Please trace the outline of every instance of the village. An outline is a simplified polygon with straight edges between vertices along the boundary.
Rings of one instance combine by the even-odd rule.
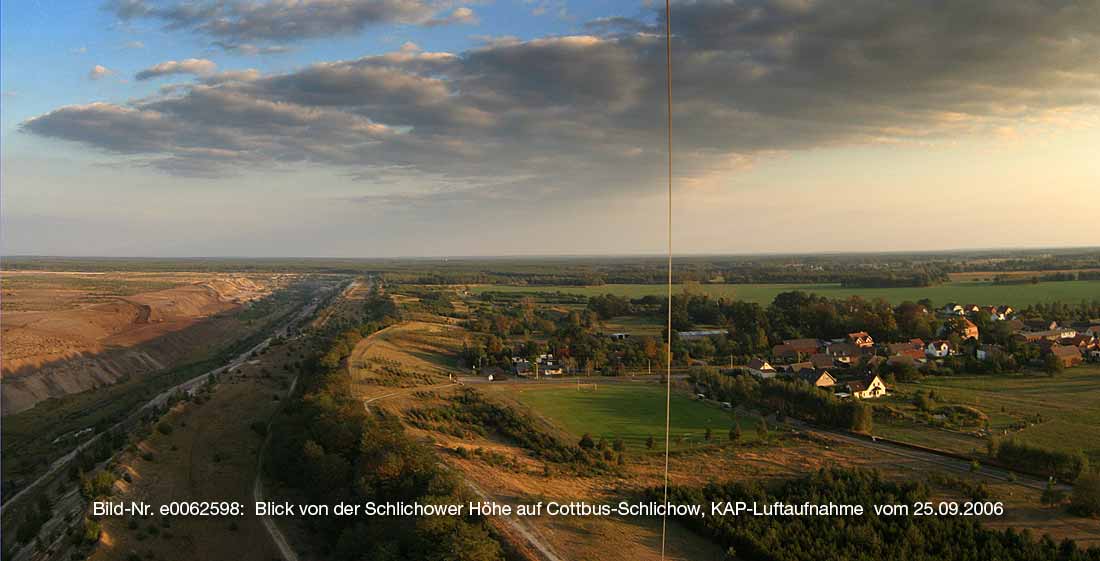
[[[786,339],[771,348],[767,355],[754,356],[741,366],[731,365],[721,371],[728,375],[747,374],[761,380],[775,378],[798,379],[841,398],[872,399],[886,396],[897,375],[923,371],[935,373],[946,364],[965,369],[966,364],[976,365],[1005,364],[1035,366],[1052,373],[1088,362],[1100,362],[1100,319],[1062,324],[1056,321],[1030,318],[1022,320],[1011,306],[1001,306],[951,303],[933,310],[917,305],[919,313],[935,316],[941,324],[935,339],[912,338],[902,341],[877,342],[867,331],[850,332],[843,339],[809,338]],[[543,351],[536,356],[511,356],[511,374],[521,378],[559,377],[578,373],[564,358]],[[723,329],[677,330],[677,339],[687,342],[732,336],[731,330]],[[997,332],[1010,334],[1004,343],[984,343],[978,323],[996,326]],[[611,342],[626,342],[632,339],[631,333],[615,332],[605,335]],[[499,378],[505,374],[502,369],[494,368],[483,373]],[[693,365],[704,366],[706,361],[692,360]]]
[[[838,397],[864,399],[881,397],[887,395],[887,385],[880,373],[893,371],[897,367],[917,369],[930,365],[942,365],[945,359],[968,357],[985,362],[1005,359],[1015,352],[1025,356],[1038,356],[1049,371],[1071,368],[1086,361],[1100,362],[1100,318],[1062,326],[1057,321],[1015,319],[1011,306],[984,306],[950,303],[935,312],[945,320],[939,338],[927,342],[919,338],[898,342],[878,343],[865,331],[849,333],[845,339],[825,340],[811,338],[791,339],[773,347],[770,358],[754,358],[745,368],[750,374],[760,379],[784,376],[803,380],[818,388],[832,389]],[[1011,348],[995,343],[980,344],[981,332],[973,320],[979,314],[986,314],[991,321],[1003,322],[1012,333]]]

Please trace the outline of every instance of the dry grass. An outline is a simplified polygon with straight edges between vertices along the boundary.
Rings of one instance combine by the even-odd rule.
[[[288,347],[275,347],[262,356],[260,365],[244,365],[237,374],[224,376],[206,403],[181,403],[163,419],[174,428],[169,435],[154,431],[137,445],[138,450],[124,453],[119,460],[120,468],[131,475],[132,484],[119,479],[113,500],[126,501],[140,500],[156,505],[185,500],[217,500],[240,501],[245,505],[245,517],[170,517],[166,527],[161,516],[133,520],[111,517],[103,518],[104,538],[90,559],[97,560],[126,559],[135,553],[147,559],[226,559],[266,561],[279,557],[259,519],[252,515],[252,488],[262,436],[250,428],[251,422],[267,420],[280,402],[272,400],[275,394],[285,395],[291,375],[281,368],[287,357]],[[152,454],[152,461],[142,458],[145,453]],[[154,536],[150,527],[156,527]]]

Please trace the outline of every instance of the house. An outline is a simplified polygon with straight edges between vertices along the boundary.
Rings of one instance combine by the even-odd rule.
[[[998,345],[992,344],[985,344],[978,347],[976,351],[976,358],[980,360],[991,360],[996,356],[1004,353],[1003,349]]]
[[[807,356],[818,352],[821,347],[819,339],[793,339],[786,340],[780,345],[773,346],[772,353],[774,358],[791,361],[797,361],[802,356]]]
[[[995,315],[997,319],[1002,320],[1008,320],[1014,312],[1014,310],[1011,306],[1003,305],[997,307],[996,313]]]
[[[630,338],[630,333],[613,333],[608,336],[612,340],[619,341],[626,340]]]
[[[1077,331],[1071,328],[1055,328],[1055,329],[1039,331],[1031,331],[1025,330],[1016,332],[1014,337],[1017,341],[1029,343],[1035,343],[1045,341],[1051,342],[1069,339],[1073,339],[1077,335]]]
[[[923,353],[920,359],[914,357],[910,355],[895,355],[885,359],[887,364],[893,366],[903,364],[916,367],[919,360],[923,360]],[[875,357],[879,359],[883,357]]]
[[[776,370],[768,361],[758,358],[754,358],[748,363],[747,368],[749,373],[758,378],[763,379],[768,379],[776,376]]]
[[[535,375],[542,376],[559,375],[563,374],[564,370],[562,363],[554,359],[553,354],[541,354],[537,360],[537,372],[532,371],[531,361],[524,357],[512,357],[511,361],[514,374],[518,376],[525,376]]]
[[[561,375],[564,373],[564,366],[560,361],[554,360],[552,356],[544,360],[540,360],[539,365],[539,374],[544,376]]]
[[[818,352],[822,347],[820,340],[813,338],[803,338],[801,339],[796,339],[784,340],[782,344],[787,345],[804,354],[812,354]]]
[[[813,369],[814,367],[813,363],[808,361],[800,362],[776,366],[777,370],[786,374],[794,375],[804,369]]]
[[[965,315],[964,306],[954,303],[947,303],[940,311],[941,315],[950,316],[954,315],[959,316]]]
[[[1038,319],[1028,319],[1023,321],[1023,329],[1030,331],[1050,331],[1058,329],[1059,325],[1057,321]]]
[[[925,350],[926,356],[934,358],[944,358],[951,354],[952,351],[950,342],[945,340],[934,340],[928,344]]]
[[[965,324],[960,335],[963,339],[973,339],[978,340],[980,335],[978,326],[968,319],[964,319]]]
[[[887,395],[887,389],[885,384],[879,376],[873,374],[865,378],[847,381],[841,383],[841,387],[845,390],[841,395],[845,394],[857,399],[865,399],[881,397]]]
[[[804,369],[797,373],[797,377],[802,380],[807,382],[816,387],[823,388],[829,388],[834,387],[837,382],[836,378],[831,375],[827,370]]]
[[[1074,346],[1064,345],[1052,345],[1046,353],[1056,356],[1061,362],[1063,367],[1068,368],[1080,364],[1083,360],[1081,350]]]
[[[1100,325],[1091,325],[1085,329],[1086,332],[1091,334],[1097,337],[1100,337]]]
[[[836,360],[830,355],[823,353],[817,353],[810,356],[809,361],[815,369],[823,369],[834,368],[836,365]]]
[[[861,348],[869,348],[874,346],[874,340],[866,331],[859,331],[861,332],[849,333],[847,336],[849,343]]]
[[[864,371],[869,373],[874,371],[878,369],[881,365],[887,362],[887,358],[882,356],[877,355],[873,355],[868,357],[863,365]]]
[[[908,342],[900,343],[892,343],[887,345],[887,353],[889,357],[898,356],[907,356],[916,359],[922,359],[925,355],[925,345],[922,339],[912,339]]]
[[[974,304],[967,304],[963,306],[964,314],[970,315],[979,313],[981,310],[981,306]]]
[[[856,344],[845,342],[831,344],[825,348],[825,353],[839,362],[850,364],[858,360],[858,357],[862,356],[870,348],[861,347]]]

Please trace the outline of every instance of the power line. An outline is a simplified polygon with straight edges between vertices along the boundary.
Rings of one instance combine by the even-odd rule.
[[[667,153],[668,158],[667,175],[668,196],[667,215],[668,230],[667,235],[667,266],[668,270],[667,289],[668,309],[667,326],[666,377],[664,474],[664,504],[668,504],[668,484],[670,432],[670,414],[672,343],[672,201],[672,89],[671,60],[671,0],[665,0],[666,62],[666,85]],[[661,541],[661,560],[666,559],[667,510],[662,516]]]

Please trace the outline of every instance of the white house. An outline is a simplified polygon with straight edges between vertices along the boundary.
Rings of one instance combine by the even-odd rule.
[[[949,342],[945,340],[935,340],[928,344],[925,350],[927,356],[935,358],[943,358],[949,356],[951,352],[951,347]]]
[[[754,357],[747,366],[750,373],[754,376],[761,379],[768,379],[776,376],[776,370],[768,361]]]

